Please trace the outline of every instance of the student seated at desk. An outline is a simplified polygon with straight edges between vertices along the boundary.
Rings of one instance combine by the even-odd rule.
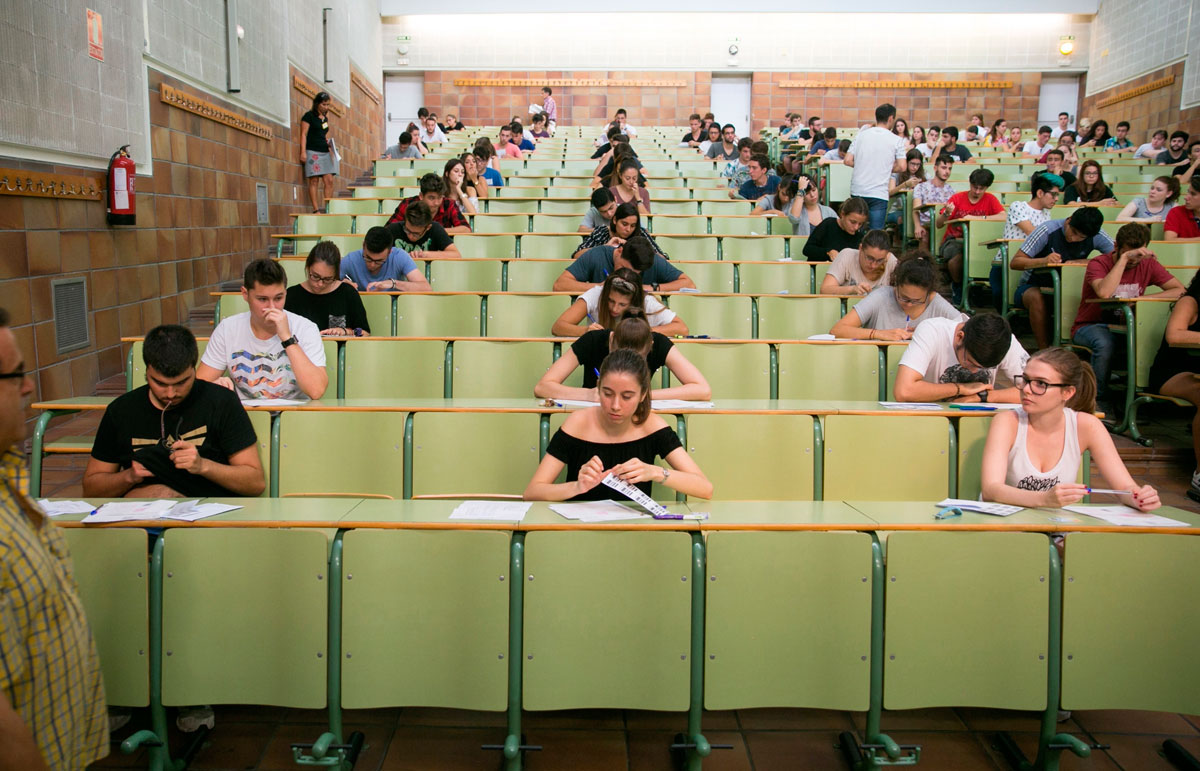
[[[197,379],[198,346],[190,330],[178,325],[159,325],[146,334],[142,354],[146,369],[146,384],[118,397],[108,405],[99,425],[82,482],[84,496],[105,498],[128,497],[157,498],[223,496],[258,496],[266,487],[258,452],[257,437],[244,408],[234,393],[216,384]]]
[[[1004,221],[1006,217],[1005,209],[997,198],[988,191],[994,180],[994,174],[990,169],[982,168],[970,172],[968,190],[954,193],[932,219],[934,229],[951,220],[989,220]],[[960,301],[965,249],[964,226],[957,222],[947,225],[940,253],[951,279],[955,303]]]
[[[1093,250],[1105,253],[1113,251],[1115,246],[1111,238],[1101,230],[1103,223],[1103,214],[1095,207],[1084,207],[1077,210],[1066,220],[1049,220],[1038,226],[1025,240],[1010,262],[1010,269],[1023,271],[1014,295],[1013,305],[1026,308],[1039,349],[1047,347],[1056,331],[1050,329],[1052,317],[1047,311],[1047,301],[1041,289],[1053,286],[1053,278],[1045,272],[1035,272],[1034,269],[1054,265],[1085,262]]]
[[[600,482],[609,472],[650,496],[653,482],[690,496],[709,499],[713,490],[711,483],[687,453],[675,432],[660,415],[651,412],[650,372],[644,358],[633,350],[619,349],[607,355],[599,367],[598,406],[572,412],[550,440],[547,451],[524,492],[524,500],[607,500],[621,496]],[[665,459],[670,469],[653,464],[656,457]],[[554,482],[566,467],[566,482]]]
[[[585,332],[551,366],[535,386],[534,393],[536,397],[597,401],[597,382],[600,364],[610,352],[622,349],[633,349],[646,359],[652,376],[664,363],[680,385],[653,391],[653,398],[660,399],[707,400],[711,398],[711,388],[700,372],[666,336],[651,331],[644,309],[629,306],[624,312],[611,331],[602,329]],[[563,384],[579,365],[584,369],[583,387],[570,387]]]
[[[1174,207],[1180,193],[1180,182],[1172,176],[1161,176],[1152,181],[1146,197],[1137,197],[1128,203],[1116,217],[1116,222],[1162,222]]]
[[[1155,297],[1179,297],[1185,291],[1182,283],[1163,268],[1149,248],[1150,230],[1145,224],[1129,223],[1117,231],[1115,251],[1098,256],[1087,263],[1080,302],[1071,331],[1073,343],[1092,349],[1091,364],[1097,383],[1096,398],[1100,411],[1113,415],[1113,408],[1108,402],[1108,380],[1112,359],[1116,351],[1116,344],[1108,323],[1125,323],[1092,300],[1099,299],[1140,297],[1150,285],[1161,287],[1164,291]]]
[[[655,297],[644,292],[640,275],[630,269],[618,268],[609,275],[601,286],[595,286],[583,293],[552,325],[551,334],[560,337],[578,337],[588,331],[612,329],[627,307],[643,307],[653,331],[668,337],[688,334],[688,327],[678,316]],[[580,326],[585,318],[591,323],[587,327]]]
[[[1083,203],[1089,203],[1105,206],[1115,206],[1118,202],[1115,195],[1103,179],[1101,166],[1097,161],[1089,159],[1084,161],[1080,166],[1079,175],[1075,182],[1068,185],[1064,193],[1064,204]]]
[[[243,399],[320,399],[328,385],[324,348],[317,325],[305,318],[285,310],[286,278],[282,267],[273,259],[257,259],[245,268],[242,296],[251,310],[223,319],[214,329],[196,374],[200,380],[215,382],[233,390]]]
[[[1118,497],[1121,503],[1147,512],[1161,506],[1157,491],[1149,485],[1139,486],[1128,473],[1105,426],[1093,415],[1096,380],[1089,366],[1068,350],[1058,347],[1041,350],[1027,361],[1022,374],[1017,376],[1021,409],[997,413],[992,419],[985,446],[982,467],[982,499],[1015,506],[1055,508],[1079,503],[1087,493],[1087,486],[1076,483],[1084,451],[1088,450],[1109,488],[1131,491]]]
[[[1174,207],[1166,217],[1164,226],[1165,240],[1190,239],[1200,238],[1200,177],[1193,177],[1190,183],[1182,205]]]
[[[865,295],[878,286],[887,285],[898,262],[894,254],[890,252],[891,240],[889,234],[882,230],[871,230],[865,234],[858,249],[847,248],[840,251],[830,264],[819,290],[819,294],[848,296]]]
[[[453,242],[453,239],[441,225],[433,221],[431,210],[424,201],[417,201],[408,207],[401,222],[389,222],[387,228],[397,245],[406,251],[414,259],[447,258],[461,258],[461,254]]]
[[[433,223],[444,229],[448,233],[470,233],[471,229],[458,204],[448,193],[445,180],[442,176],[429,172],[420,178],[420,194],[400,201],[386,225],[390,226],[402,224],[409,208],[418,202],[424,202],[432,214]]]
[[[339,248],[332,241],[320,241],[310,251],[305,263],[306,277],[304,281],[288,288],[286,296],[285,309],[310,320],[319,327],[321,335],[346,336],[364,336],[370,333],[369,323],[362,301],[353,285],[340,279],[341,272]]]
[[[1175,346],[1200,346],[1200,272],[1190,282],[1185,293],[1173,307],[1167,322],[1164,337],[1150,370],[1148,391],[1186,400],[1200,408],[1200,356],[1193,355],[1187,348]],[[1200,410],[1192,417],[1192,436],[1195,465],[1187,495],[1190,499],[1200,502]]]
[[[618,204],[613,200],[611,205],[610,220],[597,226],[585,237],[572,255],[576,259],[580,254],[596,247],[604,245],[618,247],[635,236],[642,237],[649,242],[656,254],[664,260],[670,258],[658,245],[653,236],[644,229],[640,222],[639,210],[636,204],[629,202]],[[609,192],[603,188],[595,192]]]
[[[830,333],[837,338],[898,341],[911,339],[914,330],[923,322],[932,318],[947,318],[957,322],[967,320],[965,316],[944,299],[937,290],[937,278],[931,256],[927,250],[913,250],[905,255],[891,275],[891,285],[878,286],[854,306],[831,328]]]
[[[591,205],[578,228],[578,232],[587,234],[602,226],[608,226],[617,207],[616,203],[610,191],[606,188],[598,188],[591,193]]]
[[[649,286],[650,291],[674,291],[681,288],[696,288],[691,279],[656,252],[647,238],[635,237],[618,246],[605,244],[594,247],[580,254],[555,281],[552,287],[553,291],[581,292],[599,284],[618,267],[630,268],[642,275],[643,282]]]
[[[431,291],[431,287],[423,272],[407,252],[393,245],[394,239],[391,232],[385,227],[377,226],[369,229],[364,237],[363,248],[350,253],[340,262],[343,280],[359,291]]]
[[[962,403],[995,402],[1017,402],[1020,398],[1013,379],[1023,372],[1028,355],[1012,333],[1007,321],[997,314],[981,313],[964,322],[941,318],[928,319],[918,327],[900,361],[894,388],[894,400],[908,402],[927,402],[950,401]]]
[[[861,230],[867,222],[869,211],[866,203],[862,198],[852,197],[842,202],[837,217],[823,220],[811,231],[803,249],[804,258],[809,261],[820,262],[832,261],[842,249],[857,249],[862,238]]]

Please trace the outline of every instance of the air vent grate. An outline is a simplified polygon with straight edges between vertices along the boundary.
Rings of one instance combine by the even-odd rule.
[[[87,319],[86,281],[82,278],[63,279],[52,281],[53,310],[57,353],[61,354],[89,346],[90,342]]]

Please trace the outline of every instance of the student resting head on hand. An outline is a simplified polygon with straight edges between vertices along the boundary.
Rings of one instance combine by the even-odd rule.
[[[944,318],[962,322],[967,318],[938,293],[938,278],[930,253],[923,249],[914,249],[904,255],[892,276],[891,286],[879,286],[853,307],[831,328],[830,333],[839,338],[900,341],[910,339],[920,323],[931,318]]]
[[[534,393],[537,398],[597,401],[597,385],[602,361],[612,351],[628,348],[645,358],[652,375],[665,364],[679,385],[653,391],[652,398],[661,399],[707,400],[711,398],[711,389],[704,377],[666,336],[652,331],[644,310],[638,307],[627,307],[611,330],[604,329],[589,331],[580,336],[551,366],[535,386]],[[584,367],[583,387],[571,387],[563,384],[578,366]]]
[[[602,285],[593,287],[584,292],[552,325],[551,334],[560,337],[578,337],[588,331],[612,329],[628,307],[643,307],[653,331],[666,336],[687,335],[688,327],[676,314],[655,297],[645,292],[640,274],[629,268],[617,268],[607,277]],[[581,326],[586,318],[588,326]]]
[[[1053,347],[1040,351],[1027,361],[1023,375],[1016,377],[1022,409],[1002,412],[993,417],[985,446],[982,469],[983,499],[1016,506],[1054,508],[1079,503],[1087,493],[1087,487],[1077,482],[1083,452],[1089,451],[1105,481],[1112,489],[1130,491],[1117,496],[1120,502],[1146,512],[1160,507],[1159,495],[1152,486],[1136,484],[1120,458],[1107,429],[1091,412],[1095,405],[1096,381],[1091,367],[1066,348]]]
[[[607,355],[599,367],[598,406],[573,412],[551,439],[547,451],[524,492],[525,500],[606,500],[618,495],[600,482],[610,473],[650,495],[653,483],[695,497],[710,498],[713,490],[711,483],[683,447],[677,435],[661,416],[651,412],[650,371],[643,356],[630,349],[618,349]],[[665,458],[670,469],[653,464],[656,457]],[[565,467],[566,482],[554,482]]]

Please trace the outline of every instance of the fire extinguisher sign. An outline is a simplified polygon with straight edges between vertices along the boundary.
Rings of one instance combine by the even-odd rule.
[[[101,14],[91,9],[86,9],[87,18],[88,50],[89,56],[100,61],[104,61],[103,48],[103,35]]]

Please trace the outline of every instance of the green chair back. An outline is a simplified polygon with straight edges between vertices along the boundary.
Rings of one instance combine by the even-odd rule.
[[[366,214],[359,213],[355,215],[354,226],[354,230],[355,234],[364,234],[373,227],[382,227],[386,226],[391,217],[391,213],[379,214],[370,213]]]
[[[517,200],[491,199],[487,202],[487,210],[488,214],[534,214],[538,212],[540,200],[536,199],[528,200],[515,199]]]
[[[879,399],[880,367],[879,349],[876,345],[848,343],[799,343],[778,345],[778,396],[782,399],[797,399],[875,401]]]
[[[721,500],[811,500],[813,496],[813,417],[808,415],[706,414],[688,414],[686,418],[688,451],[713,484],[713,498]],[[745,458],[754,458],[752,463],[745,462]]]
[[[688,707],[691,574],[691,537],[684,532],[530,532],[525,541],[523,707],[534,711],[580,708],[617,708],[682,711]]]
[[[422,398],[439,399],[445,397],[445,361],[446,343],[439,340],[383,340],[366,338],[347,340],[345,344],[345,399],[403,399]]]
[[[709,261],[718,259],[718,239],[714,237],[676,237],[669,235],[662,235],[655,233],[655,240],[661,249],[668,254],[673,261]]]
[[[516,237],[511,235],[483,235],[469,234],[455,236],[455,243],[463,257],[467,259],[512,259],[516,257]]]
[[[481,298],[474,294],[454,295],[401,294],[396,297],[396,334],[402,336],[420,336],[443,337],[478,336],[482,334],[480,324]]]
[[[453,343],[453,397],[458,398],[532,398],[534,385],[549,368],[553,359],[553,343],[537,341],[507,342],[488,340],[474,341],[457,341]]]
[[[280,414],[279,495],[316,493],[383,494],[399,499],[403,497],[403,442],[406,414],[401,412],[366,411],[362,412],[291,411]],[[331,463],[330,447],[336,448],[337,463]]]
[[[676,259],[672,261],[673,265],[686,274],[702,292],[721,293],[733,293],[735,281],[735,267],[733,263],[721,261],[710,261],[684,262]]]
[[[683,216],[661,215],[656,214],[645,218],[649,223],[651,230],[656,236],[661,233],[666,234],[693,234],[704,235],[709,233],[708,226],[708,218],[703,216]]]
[[[763,296],[756,298],[758,314],[758,337],[765,339],[803,339],[816,334],[827,334],[841,316],[841,300],[836,297]]]
[[[351,233],[353,229],[353,216],[349,214],[302,214],[295,217],[294,234],[328,234]]]
[[[836,532],[721,532],[708,534],[706,573],[711,577],[706,587],[704,707],[710,710],[739,709],[755,707],[794,707],[862,711],[867,710],[870,691],[871,592],[872,548],[869,534]]]
[[[539,415],[530,413],[454,413],[422,412],[413,415],[413,497],[437,495],[463,497],[485,494],[521,495],[539,462]],[[462,474],[464,468],[472,469],[471,474]]]
[[[305,260],[301,258],[284,258],[277,261],[284,270],[287,286],[293,286],[303,282],[306,278]]]
[[[507,697],[509,533],[496,531],[443,532],[408,530],[399,531],[361,529],[345,533],[343,558],[342,707],[353,709],[414,706],[503,711]],[[396,650],[404,650],[407,664],[397,665]]]
[[[736,343],[720,343],[708,341],[684,341],[676,342],[678,351],[701,371],[712,388],[713,399],[770,399],[770,346],[766,344]]]
[[[529,221],[528,215],[514,214],[475,214],[472,221],[474,234],[483,235],[495,233],[522,233],[528,231]],[[486,256],[477,254],[475,256]]]
[[[716,234],[738,236],[760,236],[767,235],[769,231],[769,222],[765,219],[760,217],[740,216],[712,216],[711,221],[711,233]]]
[[[1044,534],[1032,533],[895,532],[887,538],[884,680],[884,709],[911,709],[944,706],[967,706],[1034,711],[1046,708],[1048,656],[1059,653],[1048,649],[1050,543]],[[969,651],[971,655],[954,655],[955,651]]]
[[[487,299],[487,337],[548,337],[554,322],[571,301],[569,295],[525,295],[505,293],[490,295]]]
[[[669,307],[686,321],[692,333],[727,339],[752,339],[752,326],[753,304],[750,297],[728,297],[687,294],[672,294],[667,297]]]
[[[701,202],[700,207],[700,213],[706,215],[745,215],[750,214],[754,206],[754,202],[743,200],[730,200],[720,201],[706,200]]]
[[[502,291],[503,262],[495,259],[429,260],[429,279],[431,287],[435,292],[464,291],[473,291],[485,293]]]
[[[824,418],[824,499],[829,500],[923,500],[940,501],[948,495],[950,423],[946,417],[889,415],[885,416],[829,415]],[[914,474],[913,467],[919,467],[922,473]]]
[[[392,334],[393,320],[393,300],[391,294],[359,293],[364,306],[371,334],[377,336],[387,336]]]
[[[561,260],[570,259],[582,242],[582,236],[568,235],[525,235],[520,238],[520,249],[521,259],[550,259]],[[541,291],[545,291],[550,288],[547,284]]]
[[[537,214],[532,217],[532,233],[576,233],[581,221],[582,213],[564,213]]]
[[[236,703],[319,709],[326,707],[327,656],[328,538],[322,531],[307,529],[179,529],[164,532],[163,644],[162,699],[166,706]],[[320,467],[323,478],[335,475],[326,458]],[[329,442],[327,435],[315,438],[317,442]]]
[[[62,532],[70,550],[74,576],[100,659],[107,703],[114,706],[141,707],[149,705],[149,636],[147,534],[143,529],[62,528]]]
[[[785,259],[786,239],[780,238],[733,236],[726,236],[721,239],[722,259],[726,261],[775,261]]]
[[[554,282],[571,263],[568,259],[527,259],[523,257],[519,260],[509,261],[507,265],[507,292],[542,292],[551,290]],[[521,244],[524,253],[524,237]]]
[[[812,264],[803,262],[738,262],[739,292],[745,294],[814,294]],[[746,243],[761,243],[766,240],[756,240]],[[725,257],[729,259],[727,251]]]
[[[368,199],[342,198],[332,198],[327,201],[327,211],[331,214],[379,215],[379,201]]]

